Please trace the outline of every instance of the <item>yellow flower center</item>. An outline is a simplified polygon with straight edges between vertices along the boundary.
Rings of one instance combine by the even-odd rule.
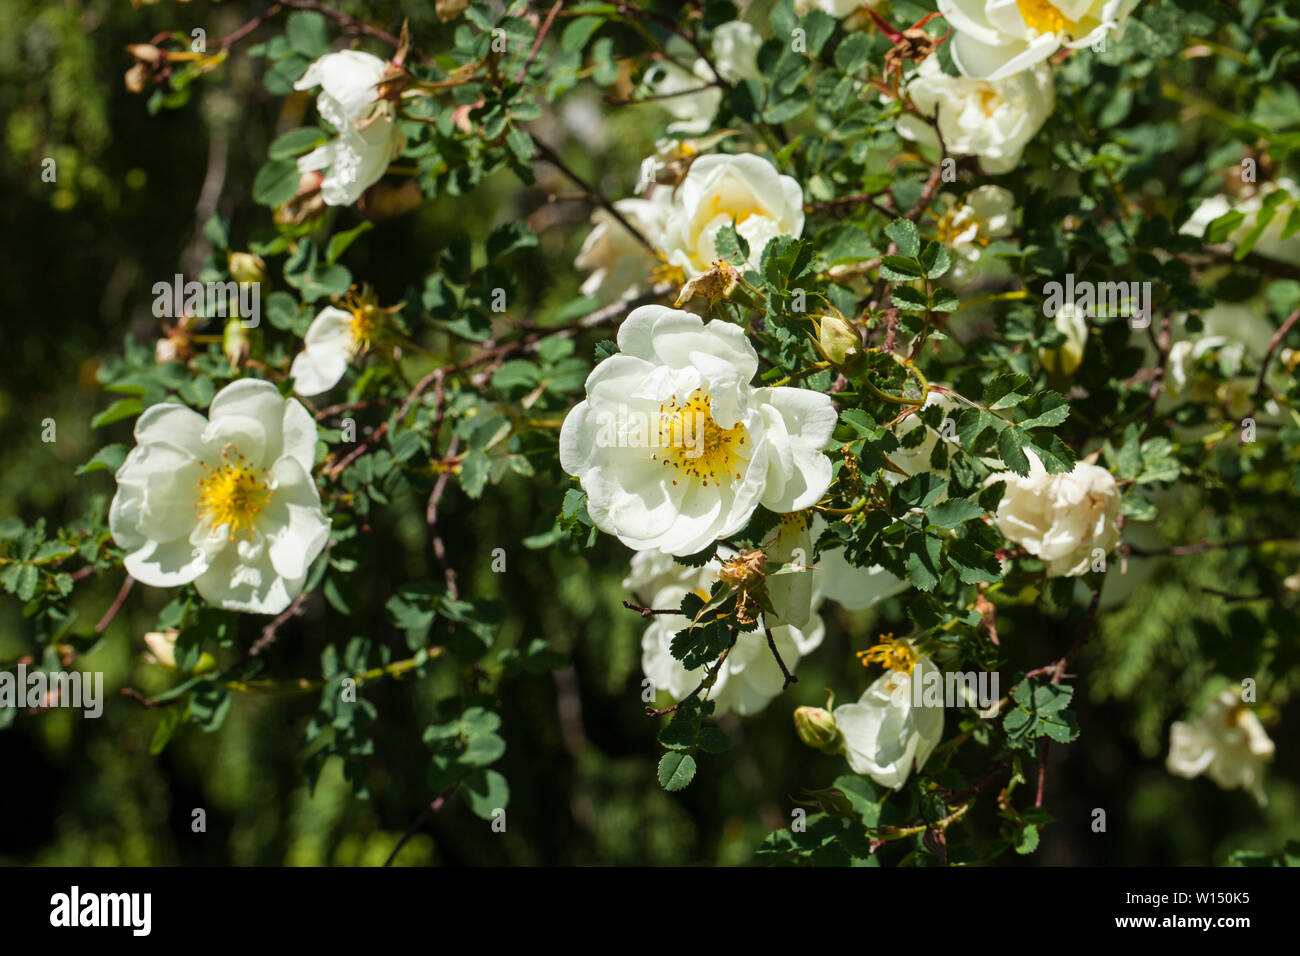
[[[864,668],[873,663],[879,663],[891,670],[911,674],[918,658],[917,653],[908,641],[895,639],[892,633],[880,635],[877,644],[868,650],[856,652]]]
[[[979,91],[979,107],[986,117],[992,118],[997,109],[1006,101],[992,86]]]
[[[351,319],[349,323],[349,328],[357,351],[363,353],[369,349],[380,328],[382,314],[376,305],[364,303],[351,310]]]
[[[253,469],[239,453],[228,446],[223,452],[223,463],[215,469],[201,462],[206,475],[198,481],[199,500],[196,507],[201,517],[211,519],[214,527],[228,526],[229,540],[234,541],[236,533],[246,532],[251,536],[256,518],[275,493],[265,478],[266,469]]]
[[[1017,7],[1027,27],[1040,33],[1055,33],[1067,28],[1073,28],[1074,24],[1065,17],[1057,7],[1047,0],[1016,0]]]
[[[741,422],[728,429],[721,428],[713,418],[710,396],[697,389],[683,406],[675,401],[660,405],[657,440],[659,449],[652,458],[676,469],[675,485],[683,478],[699,480],[707,487],[711,480],[717,486],[723,479],[740,480],[742,460],[737,450],[746,443],[747,431]]]

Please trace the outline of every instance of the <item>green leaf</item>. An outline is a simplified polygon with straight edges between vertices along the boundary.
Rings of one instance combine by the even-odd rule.
[[[1245,220],[1244,214],[1235,210],[1231,210],[1211,222],[1206,228],[1204,235],[1204,241],[1208,244],[1219,244],[1225,242],[1228,238]]]
[[[997,443],[999,454],[1006,465],[1018,475],[1024,476],[1029,474],[1030,466],[1029,460],[1024,453],[1024,449],[1027,443],[1024,433],[1015,427],[1007,427],[1000,432]]]
[[[331,265],[336,262],[353,242],[363,234],[374,227],[373,221],[367,220],[348,231],[336,234],[331,237],[327,247],[326,260]]]
[[[272,160],[287,160],[305,153],[326,141],[330,135],[318,127],[301,127],[289,131],[276,138],[268,149],[268,158]]]
[[[310,59],[314,59],[325,53],[329,47],[329,37],[325,17],[320,13],[313,11],[295,11],[289,14],[286,24],[286,37],[292,49]]]
[[[685,788],[692,780],[696,771],[696,762],[691,754],[677,751],[672,751],[664,754],[660,761],[658,768],[658,779],[662,787],[668,791],[676,791]]]
[[[76,469],[75,474],[81,475],[97,471],[105,470],[116,472],[123,462],[127,453],[127,446],[120,444],[110,444],[99,449],[91,459]]]
[[[91,426],[96,428],[111,424],[124,419],[138,415],[142,410],[142,401],[138,398],[125,398],[117,401],[91,420]]]
[[[905,256],[913,258],[917,257],[920,251],[920,236],[916,225],[910,219],[899,218],[892,221],[884,230],[887,236],[896,243],[901,254]]]
[[[458,792],[473,813],[484,820],[493,820],[497,811],[504,811],[509,801],[509,787],[505,778],[500,772],[490,769],[479,769],[468,775],[459,786]]]
[[[977,502],[971,499],[959,498],[944,501],[929,509],[925,516],[927,523],[942,528],[953,528],[965,521],[983,515],[983,510]]]
[[[291,160],[285,159],[271,161],[261,167],[255,177],[252,192],[254,201],[261,205],[278,206],[292,199],[297,192],[300,176],[296,163]]]

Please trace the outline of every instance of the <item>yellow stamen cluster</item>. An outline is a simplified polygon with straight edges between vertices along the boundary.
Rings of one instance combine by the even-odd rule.
[[[660,405],[656,445],[660,448],[652,458],[676,469],[675,485],[682,479],[700,480],[704,486],[721,484],[723,480],[740,480],[742,460],[737,450],[746,443],[747,431],[741,422],[728,429],[721,428],[714,420],[710,397],[701,390],[696,390],[683,406],[674,400]]]
[[[198,481],[198,501],[195,506],[201,518],[210,518],[214,527],[227,526],[230,541],[234,541],[237,533],[246,531],[251,539],[256,518],[275,493],[267,481],[265,468],[254,469],[238,451],[228,446],[222,451],[222,462],[216,469],[201,461],[205,476]]]
[[[874,663],[879,663],[890,670],[911,674],[918,658],[916,651],[908,641],[901,639],[895,639],[893,633],[879,635],[878,643],[870,649],[856,653],[864,667]]]
[[[1064,29],[1072,29],[1074,25],[1057,7],[1047,0],[1016,0],[1017,7],[1027,27],[1040,33],[1055,33]]]
[[[367,288],[358,294],[354,289],[340,302],[341,307],[352,315],[348,325],[356,354],[364,354],[383,336],[386,316],[393,310],[385,310],[379,306],[372,290]]]

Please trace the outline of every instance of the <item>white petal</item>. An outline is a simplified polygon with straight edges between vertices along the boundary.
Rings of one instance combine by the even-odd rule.
[[[263,514],[259,516],[259,526],[267,536],[271,564],[280,575],[291,580],[304,578],[308,569],[325,545],[329,537],[330,525],[322,509],[317,488],[309,473],[297,460],[286,456],[273,465],[271,475],[275,482],[274,493]]]

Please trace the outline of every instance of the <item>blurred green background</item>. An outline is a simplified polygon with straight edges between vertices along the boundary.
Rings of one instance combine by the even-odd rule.
[[[0,516],[67,522],[114,488],[109,474],[72,475],[105,440],[129,441],[129,421],[93,433],[88,422],[108,401],[93,383],[97,357],[119,351],[126,333],[150,343],[159,333],[150,288],[207,257],[202,225],[214,211],[229,219],[236,246],[268,225],[268,213],[247,199],[268,143],[310,111],[309,94],[275,98],[259,84],[260,63],[240,53],[198,85],[188,107],[151,116],[121,80],[132,61],[123,48],[166,29],[206,28],[210,40],[234,30],[265,4],[0,1],[0,123],[3,127],[0,279],[6,292],[0,362]],[[870,680],[852,657],[881,631],[907,631],[892,603],[871,620],[827,611],[828,639],[799,669],[800,682],[755,719],[723,718],[735,749],[704,761],[689,790],[667,795],[655,783],[657,723],[642,715],[639,617],[619,607],[628,551],[608,536],[584,556],[523,550],[520,539],[549,529],[560,482],[546,471],[533,480],[514,477],[472,507],[453,486],[443,507],[446,540],[466,593],[499,597],[507,610],[499,647],[542,637],[571,658],[571,667],[503,684],[504,771],[512,790],[506,834],[497,834],[453,800],[400,854],[403,864],[743,864],[770,830],[785,826],[802,788],[827,785],[848,767],[799,744],[789,716],[796,705],[823,705],[827,685],[854,697]],[[316,699],[237,697],[222,730],[211,736],[188,724],[158,758],[148,752],[160,714],[119,695],[123,686],[159,693],[172,679],[139,659],[166,593],[138,586],[100,644],[75,667],[105,672],[107,704],[99,721],[66,709],[22,716],[0,736],[0,864],[374,865],[381,864],[432,796],[424,779],[429,754],[419,738],[440,683],[383,681],[366,693],[379,709],[375,751],[366,768],[372,799],[358,800],[332,764],[312,795],[303,784],[303,729]],[[1234,849],[1274,850],[1300,834],[1297,736],[1278,732],[1300,718],[1296,702],[1267,724],[1277,746],[1264,810],[1242,792],[1223,793],[1205,778],[1184,782],[1163,770],[1168,726],[1200,690],[1203,675],[1188,642],[1219,640],[1224,661],[1242,660],[1225,606],[1203,610],[1197,586],[1242,573],[1230,555],[1158,563],[1124,603],[1102,615],[1102,632],[1078,660],[1080,742],[1053,748],[1046,803],[1056,817],[1036,854],[1008,865],[1220,863]],[[361,237],[348,262],[389,303],[409,295],[446,241],[524,215],[543,237],[521,284],[533,302],[574,296],[580,278],[568,266],[586,230],[583,204],[545,201],[571,188],[543,166],[531,189],[503,172],[469,198],[432,200]],[[600,96],[587,86],[566,98],[551,135],[612,196],[628,195],[656,132],[650,109],[615,111],[596,133]],[[431,573],[420,500],[377,515],[369,542],[373,564],[358,577],[362,606],[381,607],[390,583]],[[324,643],[343,640],[357,628],[316,598],[304,618],[287,624],[268,661],[276,676],[315,675]],[[1010,608],[998,620],[1013,666],[1036,667],[1059,656],[1064,637],[1053,623]],[[395,32],[405,14],[420,39],[441,36],[429,2],[344,6]],[[17,601],[0,603],[0,660],[31,652]],[[112,575],[85,586],[76,603],[83,626],[100,618],[122,580]],[[998,825],[986,799],[968,819],[970,832],[990,832]],[[1222,625],[1211,638],[1196,638],[1192,608]],[[369,637],[402,648],[400,633],[381,623]],[[254,641],[263,621],[244,616],[239,645]],[[983,754],[970,747],[956,765],[978,773]],[[494,547],[508,550],[506,573],[488,569]],[[1108,832],[1091,832],[1092,809],[1107,810]],[[195,808],[206,811],[207,833],[190,831]],[[57,160],[57,182],[40,179],[46,157]],[[40,440],[46,417],[57,421],[57,441]],[[1183,541],[1176,519],[1162,528],[1168,541]],[[358,215],[344,209],[338,229]]]

